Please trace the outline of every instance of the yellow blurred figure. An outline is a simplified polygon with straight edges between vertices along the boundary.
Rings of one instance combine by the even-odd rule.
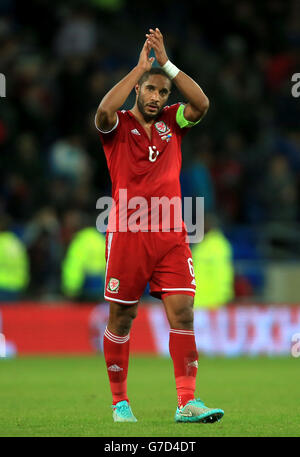
[[[234,298],[234,279],[233,256],[231,244],[220,230],[216,226],[215,219],[207,214],[205,222],[205,233],[203,241],[196,245],[192,249],[193,261],[196,284],[196,292],[194,302],[194,308],[217,308],[227,304]]]
[[[0,231],[0,301],[13,301],[19,299],[29,282],[29,263],[26,248],[18,237],[13,233],[9,231]]]
[[[105,237],[102,233],[98,232],[96,228],[90,227],[81,230],[76,233],[69,246],[64,260],[62,266],[62,291],[67,297],[83,300],[96,300],[104,297],[104,283],[106,262],[105,257]]]

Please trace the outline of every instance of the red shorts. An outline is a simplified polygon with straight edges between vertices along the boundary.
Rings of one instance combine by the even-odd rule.
[[[191,251],[186,241],[186,231],[180,232],[109,232],[106,236],[106,256],[105,299],[129,305],[137,303],[144,292],[149,281],[150,287],[150,294],[159,299],[165,294],[186,294],[194,296],[196,287],[193,268]]]

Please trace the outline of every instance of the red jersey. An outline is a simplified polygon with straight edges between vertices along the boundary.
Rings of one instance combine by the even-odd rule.
[[[109,132],[99,132],[100,137],[104,150],[112,183],[112,197],[116,206],[111,209],[109,220],[108,231],[127,231],[129,226],[134,220],[141,231],[162,230],[162,221],[161,206],[157,220],[158,198],[167,197],[166,206],[170,200],[175,204],[170,204],[170,215],[169,219],[170,229],[182,229],[181,192],[179,179],[182,161],[181,140],[189,128],[180,128],[176,121],[176,113],[181,103],[164,107],[151,127],[151,140],[143,127],[131,112],[125,110],[117,111],[118,120],[114,128]],[[178,200],[181,204],[178,210]],[[146,205],[140,205],[141,201]]]

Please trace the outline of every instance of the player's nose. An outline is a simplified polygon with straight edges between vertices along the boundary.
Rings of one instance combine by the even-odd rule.
[[[151,101],[154,102],[159,102],[159,92],[157,91],[153,91],[153,93],[151,95]]]

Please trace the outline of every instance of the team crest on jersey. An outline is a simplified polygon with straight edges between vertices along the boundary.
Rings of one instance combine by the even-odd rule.
[[[107,291],[113,293],[118,293],[119,289],[120,281],[118,279],[114,278],[110,278],[109,283],[108,281]]]
[[[159,121],[155,123],[155,126],[159,133],[160,132],[162,134],[167,132],[168,128],[164,121]]]
[[[170,141],[172,137],[172,133],[170,129],[165,123],[164,121],[159,121],[155,123],[155,126],[162,140],[169,142]]]

